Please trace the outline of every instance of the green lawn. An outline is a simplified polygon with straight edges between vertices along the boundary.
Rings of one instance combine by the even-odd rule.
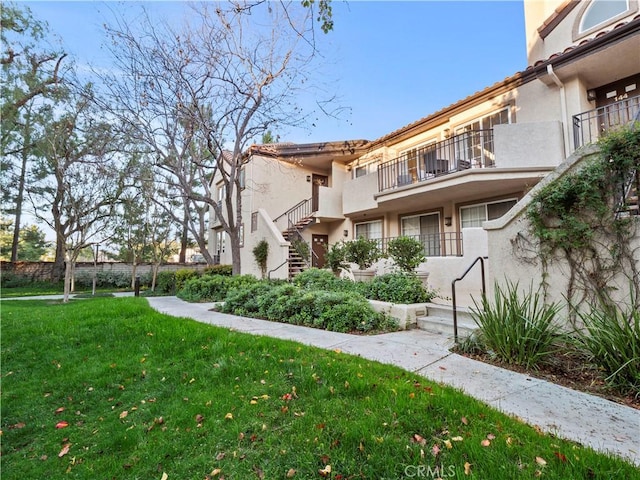
[[[566,479],[640,479],[637,468],[628,463],[539,432],[457,392],[400,369],[336,352],[307,347],[296,343],[238,333],[156,313],[140,298],[97,299],[60,303],[49,301],[5,301],[1,303],[2,443],[2,480],[39,478],[128,479],[312,479],[316,478],[351,479],[449,478],[502,479],[529,478]]]

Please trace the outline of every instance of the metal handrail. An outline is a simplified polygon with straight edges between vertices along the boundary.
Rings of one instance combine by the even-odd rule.
[[[614,103],[577,114],[573,116],[573,133],[574,149],[577,149],[587,144],[593,143],[604,133],[615,127],[640,120],[640,95],[627,98]]]
[[[484,260],[489,258],[480,256],[476,258],[473,262],[467,269],[460,277],[453,280],[451,284],[452,286],[453,317],[454,329],[454,342],[457,346],[458,342],[457,308],[456,295],[455,285],[457,281],[462,280],[479,261],[481,264],[482,290],[483,299],[486,295],[486,290],[485,271]]]

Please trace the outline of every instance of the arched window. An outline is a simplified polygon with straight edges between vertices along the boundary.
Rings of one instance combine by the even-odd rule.
[[[628,11],[630,7],[629,0],[593,0],[584,11],[580,22],[578,34],[582,34],[602,24],[604,24],[609,20]]]

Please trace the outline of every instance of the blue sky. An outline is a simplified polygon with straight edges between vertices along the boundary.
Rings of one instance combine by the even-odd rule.
[[[324,72],[342,105],[348,108],[341,120],[319,117],[310,131],[298,130],[278,132],[280,140],[300,143],[358,139],[373,140],[527,68],[523,1],[357,1],[341,2],[333,0],[334,30],[321,38],[321,49],[328,60]],[[101,24],[110,16],[109,9],[122,8],[135,12],[136,3],[94,2],[20,1],[31,9],[35,17],[48,22],[51,30],[61,38],[65,50],[74,56],[78,63],[106,64],[109,58],[99,49],[103,39]],[[145,4],[160,12],[172,12],[186,5],[180,2],[150,1]],[[315,103],[313,98],[305,98],[302,103],[311,106]]]

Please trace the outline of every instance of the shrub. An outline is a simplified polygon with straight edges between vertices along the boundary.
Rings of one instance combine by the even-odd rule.
[[[435,291],[425,289],[420,279],[415,274],[409,273],[397,272],[375,277],[371,282],[362,283],[358,283],[361,293],[368,299],[388,302],[408,304],[413,303],[421,303],[430,302],[436,295]]]
[[[269,244],[265,239],[261,239],[252,251],[256,262],[258,265],[261,271],[262,278],[264,278],[266,274],[268,256],[269,250]]]
[[[332,273],[327,270],[315,268],[310,268],[298,274],[294,279],[293,283],[298,286],[305,289],[338,291],[345,290],[345,284],[348,282],[336,278]]]
[[[0,276],[0,286],[3,288],[13,288],[24,287],[29,285],[34,282],[28,277],[8,272],[4,273]]]
[[[424,247],[422,243],[413,237],[401,236],[389,241],[387,248],[387,253],[393,260],[398,268],[404,272],[413,272],[420,264],[426,260],[424,253]]]
[[[175,291],[177,292],[181,290],[185,284],[189,279],[200,277],[200,273],[196,270],[192,269],[180,269],[175,272]]]
[[[236,276],[212,275],[208,275],[189,279],[177,294],[178,297],[184,300],[192,302],[223,301],[228,294],[229,290],[241,288],[247,285],[257,282],[257,279],[251,275]]]
[[[626,311],[619,307],[604,308],[592,306],[588,312],[578,312],[585,328],[576,332],[576,338],[578,346],[589,354],[595,364],[605,372],[607,384],[623,392],[629,392],[640,396],[640,310],[631,307]]]
[[[232,276],[232,265],[224,265],[220,264],[218,265],[212,265],[205,267],[203,271],[203,275],[215,275]]]
[[[240,288],[229,291],[225,299],[225,303],[219,308],[222,312],[251,317],[259,317],[260,306],[259,301],[261,297],[273,287],[268,281],[259,281]]]
[[[163,294],[175,294],[176,290],[176,281],[175,272],[171,271],[162,271],[158,273],[156,281],[156,292]]]
[[[490,303],[484,295],[479,304],[474,298],[474,306],[471,310],[471,314],[480,329],[480,337],[486,349],[494,354],[503,361],[523,366],[527,368],[535,368],[547,358],[553,352],[560,335],[560,327],[553,321],[560,308],[560,304],[545,305],[539,291],[533,294],[531,287],[521,300],[518,293],[518,285],[508,282],[505,290],[495,283],[494,303]]]
[[[358,237],[358,239],[345,243],[346,252],[345,257],[347,261],[358,264],[360,270],[364,270],[371,267],[381,256],[381,253],[377,241],[372,239],[367,239],[363,237]]]
[[[340,242],[334,244],[329,247],[328,245],[326,246],[325,259],[325,263],[328,268],[335,274],[339,273],[341,269],[346,269],[350,268],[350,264],[346,261],[346,257],[347,251],[345,242]]]
[[[397,330],[397,324],[391,319],[373,310],[365,298],[357,293],[308,289],[286,283],[275,283],[263,281],[229,292],[222,310],[227,313],[256,317],[287,323],[310,326],[340,332],[350,332],[354,331],[367,332],[382,330]]]

